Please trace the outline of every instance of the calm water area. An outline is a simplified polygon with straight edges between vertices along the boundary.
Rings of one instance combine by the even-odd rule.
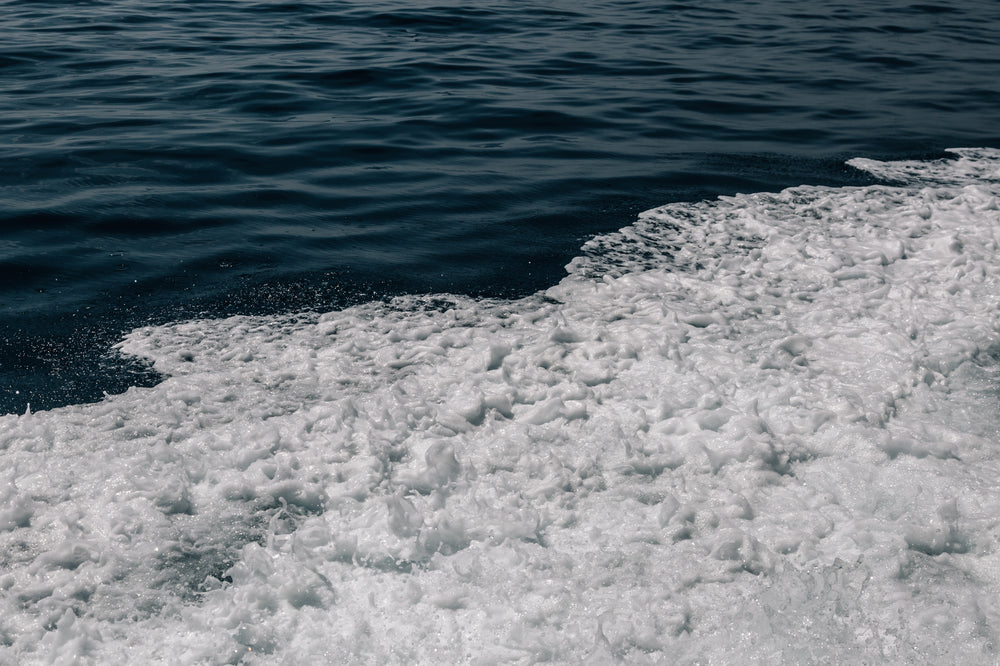
[[[394,294],[436,292],[517,297],[555,283],[586,238],[630,224],[638,212],[660,204],[808,184],[853,185],[875,181],[843,164],[851,157],[890,159],[935,157],[953,146],[1000,146],[1000,3],[984,0],[956,2],[759,0],[685,3],[591,0],[471,2],[174,2],[120,1],[0,3],[0,412],[23,412],[96,399],[157,377],[109,351],[133,327],[198,316],[324,310]]]

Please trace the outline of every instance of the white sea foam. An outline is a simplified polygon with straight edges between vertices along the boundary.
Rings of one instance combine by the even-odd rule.
[[[7,663],[630,663],[996,663],[1000,622],[1000,434],[998,430],[1000,151],[959,150],[954,161],[852,164],[902,185],[852,188],[804,187],[650,210],[628,229],[590,241],[561,284],[522,301],[486,301],[454,296],[410,297],[325,314],[195,321],[133,331],[121,350],[151,359],[169,380],[96,403],[0,419],[0,662]]]

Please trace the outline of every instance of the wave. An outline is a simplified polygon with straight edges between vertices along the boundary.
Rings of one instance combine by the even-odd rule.
[[[526,662],[658,663],[859,661],[992,660],[1000,621],[995,591],[998,442],[1000,150],[960,149],[947,161],[849,163],[893,184],[862,187],[800,187],[651,209],[628,228],[589,240],[557,286],[518,301],[447,295],[408,296],[327,313],[189,321],[134,330],[119,346],[122,352],[149,360],[167,380],[91,404],[0,418],[0,498],[0,660],[22,662],[333,663]]]

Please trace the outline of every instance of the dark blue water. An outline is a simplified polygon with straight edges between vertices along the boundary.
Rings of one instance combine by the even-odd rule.
[[[607,0],[403,3],[202,1],[198,2],[121,1],[0,3],[0,411],[22,411],[93,399],[156,377],[108,352],[120,333],[140,324],[193,316],[328,309],[410,290],[514,296],[552,284],[586,237],[628,224],[639,211],[659,204],[807,183],[839,185],[868,182],[842,164],[847,157],[931,157],[952,146],[1000,146],[1000,4],[994,0],[885,1],[713,0],[689,4]]]

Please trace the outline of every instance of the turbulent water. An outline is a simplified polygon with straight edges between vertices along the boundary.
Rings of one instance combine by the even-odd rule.
[[[639,211],[661,204],[806,184],[858,184],[843,162],[857,156],[885,159],[939,157],[947,146],[997,146],[1000,5],[992,0],[941,3],[861,0],[673,3],[613,1],[455,3],[208,1],[194,3],[124,0],[17,2],[0,2],[0,393],[0,413],[90,401],[157,378],[106,353],[122,333],[142,324],[190,317],[332,309],[388,295],[442,291],[498,296],[525,295],[553,284],[586,238],[628,225]]]
[[[998,658],[1000,407],[1000,151],[962,148],[948,161],[850,162],[888,184],[854,187],[809,186],[658,207],[622,230],[589,240],[559,284],[522,299],[491,299],[452,295],[406,296],[325,313],[194,320],[136,329],[119,345],[122,353],[147,358],[167,380],[89,404],[0,418],[3,477],[0,518],[0,661],[6,663],[568,663],[995,663]]]

